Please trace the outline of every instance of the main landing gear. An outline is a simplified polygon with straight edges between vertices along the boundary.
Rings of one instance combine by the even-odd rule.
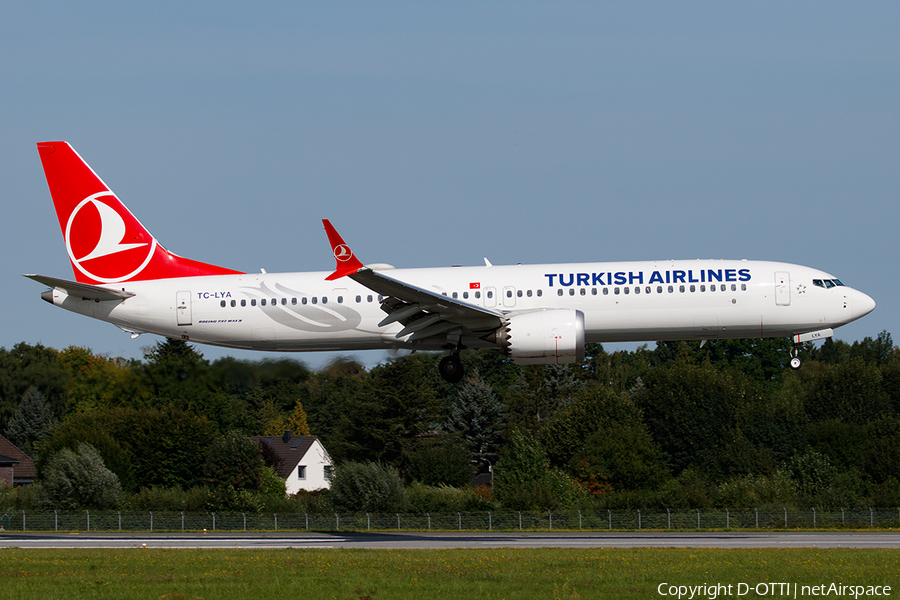
[[[464,375],[464,370],[458,352],[454,351],[442,359],[439,364],[439,370],[443,379],[449,383],[457,383],[461,381]]]

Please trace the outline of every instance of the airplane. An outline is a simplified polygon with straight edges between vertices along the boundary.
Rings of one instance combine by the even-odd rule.
[[[496,349],[519,364],[561,364],[583,362],[587,343],[698,340],[792,337],[791,368],[800,368],[799,346],[833,336],[833,329],[863,317],[876,307],[873,299],[824,271],[794,264],[744,260],[671,260],[494,266],[486,258],[483,266],[398,269],[388,264],[362,264],[328,219],[323,222],[336,264],[334,272],[247,273],[187,259],[168,251],[137,219],[67,142],[57,141],[37,144],[75,280],[36,275],[24,275],[49,287],[40,297],[61,308],[114,324],[135,338],[143,332],[215,346],[268,351],[351,351],[371,349],[450,351],[438,364],[442,377],[453,384],[462,380],[461,349]]]

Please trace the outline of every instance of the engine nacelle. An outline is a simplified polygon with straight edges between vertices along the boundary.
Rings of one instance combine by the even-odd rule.
[[[511,357],[518,364],[557,364],[583,362],[585,355],[585,335],[584,316],[582,312],[574,309],[545,309],[532,312],[519,313],[509,316],[496,333],[496,341],[502,353]]]

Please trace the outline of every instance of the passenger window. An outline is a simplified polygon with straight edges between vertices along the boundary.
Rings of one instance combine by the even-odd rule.
[[[361,297],[362,296],[358,295],[355,298],[355,302],[357,303],[361,303]]]
[[[696,287],[695,285],[691,285],[690,288],[690,292],[692,293],[696,291]]]
[[[537,295],[538,297],[542,297],[542,290],[540,289],[537,290]]]
[[[512,296],[512,291],[510,290],[506,290],[506,294],[507,298],[511,298]]]
[[[372,295],[368,295],[367,298],[367,302],[371,302],[370,303],[373,301],[373,297]]]
[[[236,306],[236,302],[235,300],[231,300],[230,303],[231,307],[235,307]]]
[[[720,287],[720,291],[725,292],[726,290],[726,286],[725,284],[721,284]]]
[[[344,303],[343,302],[343,298],[342,296],[338,296],[337,298],[337,302],[340,304]]]
[[[241,305],[241,307],[246,307],[246,299],[242,299],[240,303]]]
[[[493,291],[488,291],[486,295],[487,298],[493,298]]]
[[[608,295],[609,293],[609,289],[605,287],[603,289],[603,295]]]
[[[458,294],[457,292],[453,292],[452,294],[452,298],[454,299],[458,299]]]
[[[226,307],[226,302],[227,301],[223,300],[220,302],[220,306],[222,307]]]
[[[469,297],[469,293],[470,292],[466,291],[464,292],[463,293],[463,299],[468,299]]]
[[[648,285],[645,289],[645,293],[648,294],[650,294],[652,290],[653,289],[649,286]]]
[[[527,297],[532,297],[532,290],[527,290]]]
[[[481,293],[480,291],[476,291],[474,294],[476,299],[480,299],[481,295]]]
[[[731,284],[731,291],[736,291],[737,287],[736,289],[736,284]]]
[[[659,293],[659,294],[663,293],[663,288],[662,286],[658,286],[657,289],[657,293]]]
[[[256,299],[251,299],[251,306],[256,306],[257,302]]]
[[[626,286],[625,288],[624,286],[624,292],[626,295],[630,293],[630,288]]]
[[[287,298],[285,297],[284,296],[281,300],[281,304],[284,305],[288,304],[287,303]]]
[[[669,287],[668,285],[668,293],[673,293],[674,291],[674,287],[670,285]]]
[[[574,288],[570,288],[569,290],[569,294],[570,296],[574,296],[575,294],[575,290]]]
[[[684,293],[685,291],[685,287],[684,285],[680,285],[679,287],[679,291],[680,293]]]
[[[614,293],[615,295],[619,295],[620,291],[620,288],[616,287],[614,289]]]
[[[291,302],[292,305],[297,305],[297,299],[296,297],[292,297]]]
[[[558,296],[563,296],[563,289],[559,288],[561,289],[558,289]]]
[[[327,300],[328,301],[327,297],[322,297],[322,304],[327,304]]]
[[[378,297],[378,302],[381,303],[383,301],[384,297],[383,295],[379,294]]]
[[[641,289],[639,288],[641,287],[637,286],[635,288],[635,294],[640,294]]]
[[[741,285],[741,290],[744,291],[748,290],[747,289],[746,283]]]
[[[260,302],[261,306],[266,306],[267,302],[267,300],[262,298]]]
[[[580,291],[580,295],[585,296],[586,294],[586,288],[581,288]]]
[[[306,305],[308,301],[308,299],[307,297],[303,297],[302,299],[301,297],[301,303],[302,305]]]
[[[522,296],[523,298],[523,292],[522,290],[518,290],[517,293],[517,297],[521,298]],[[530,293],[529,291],[529,295],[530,297]]]
[[[597,288],[592,288],[592,295],[596,296],[598,293]]]
[[[312,304],[317,304],[317,297],[312,297],[311,300]]]
[[[707,291],[706,290],[706,286],[705,285],[701,285],[700,287],[700,291],[703,292]],[[693,286],[691,287],[693,288]],[[691,290],[693,291],[693,289]]]

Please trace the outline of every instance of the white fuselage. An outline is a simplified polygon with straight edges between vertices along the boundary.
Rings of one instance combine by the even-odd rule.
[[[472,304],[511,314],[542,309],[567,308],[584,312],[585,342],[604,342],[776,337],[826,330],[851,322],[874,309],[874,301],[865,294],[844,285],[833,285],[834,277],[822,271],[792,264],[758,261],[694,260],[403,269],[384,270],[392,278]],[[327,272],[300,273],[219,275],[131,282],[105,286],[134,293],[131,298],[98,302],[80,299],[55,288],[52,302],[63,308],[112,323],[133,333],[148,332],[217,346],[278,351],[323,351],[413,347],[438,350],[441,345],[414,344],[395,336],[402,328],[400,322],[378,327],[385,317],[378,295],[347,277],[326,282]],[[497,347],[486,339],[481,347]],[[813,280],[830,282],[827,287]]]

